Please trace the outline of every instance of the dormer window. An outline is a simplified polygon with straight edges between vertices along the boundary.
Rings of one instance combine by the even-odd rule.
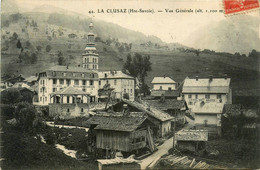
[[[73,77],[75,77],[75,75],[77,74],[73,73]]]
[[[90,76],[92,78],[94,78],[95,77],[93,73],[91,73]]]
[[[56,76],[56,72],[54,70],[52,73],[52,76]]]
[[[107,74],[105,72],[105,78],[107,78]]]
[[[82,77],[84,77],[84,74],[81,74]]]
[[[63,73],[63,76],[66,76],[66,73]]]

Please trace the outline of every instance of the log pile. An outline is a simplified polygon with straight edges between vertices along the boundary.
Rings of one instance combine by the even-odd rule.
[[[160,160],[164,160],[168,162],[170,166],[174,169],[223,169],[223,167],[214,165],[211,165],[205,162],[194,159],[196,158],[190,159],[186,156],[179,156],[173,155],[169,155],[165,157]]]

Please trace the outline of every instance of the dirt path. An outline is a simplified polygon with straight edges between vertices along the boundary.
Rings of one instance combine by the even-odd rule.
[[[158,147],[158,150],[148,157],[142,160],[141,164],[140,162],[141,168],[141,169],[145,169],[155,160],[164,155],[168,153],[168,150],[172,148],[173,144],[173,138],[169,138],[171,139],[166,140],[162,145]]]

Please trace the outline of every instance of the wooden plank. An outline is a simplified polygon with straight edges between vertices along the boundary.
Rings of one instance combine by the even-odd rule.
[[[181,161],[186,158],[188,157],[186,156],[183,157],[179,159],[175,162],[170,165],[173,165]]]
[[[194,157],[189,167],[192,167],[193,163],[194,165],[195,159]]]
[[[197,167],[201,162],[200,160],[193,168],[193,169],[197,168]]]

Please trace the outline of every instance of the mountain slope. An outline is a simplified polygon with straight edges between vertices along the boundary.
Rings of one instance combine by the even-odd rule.
[[[243,15],[245,16],[239,15],[241,16],[236,16],[225,19],[216,23],[212,23],[206,26],[199,29],[190,35],[189,39],[188,39],[183,43],[195,48],[202,49],[209,49],[221,52],[228,52],[233,53],[238,52],[242,54],[247,54],[253,49],[260,50],[260,41],[258,32],[259,32],[259,18]]]

